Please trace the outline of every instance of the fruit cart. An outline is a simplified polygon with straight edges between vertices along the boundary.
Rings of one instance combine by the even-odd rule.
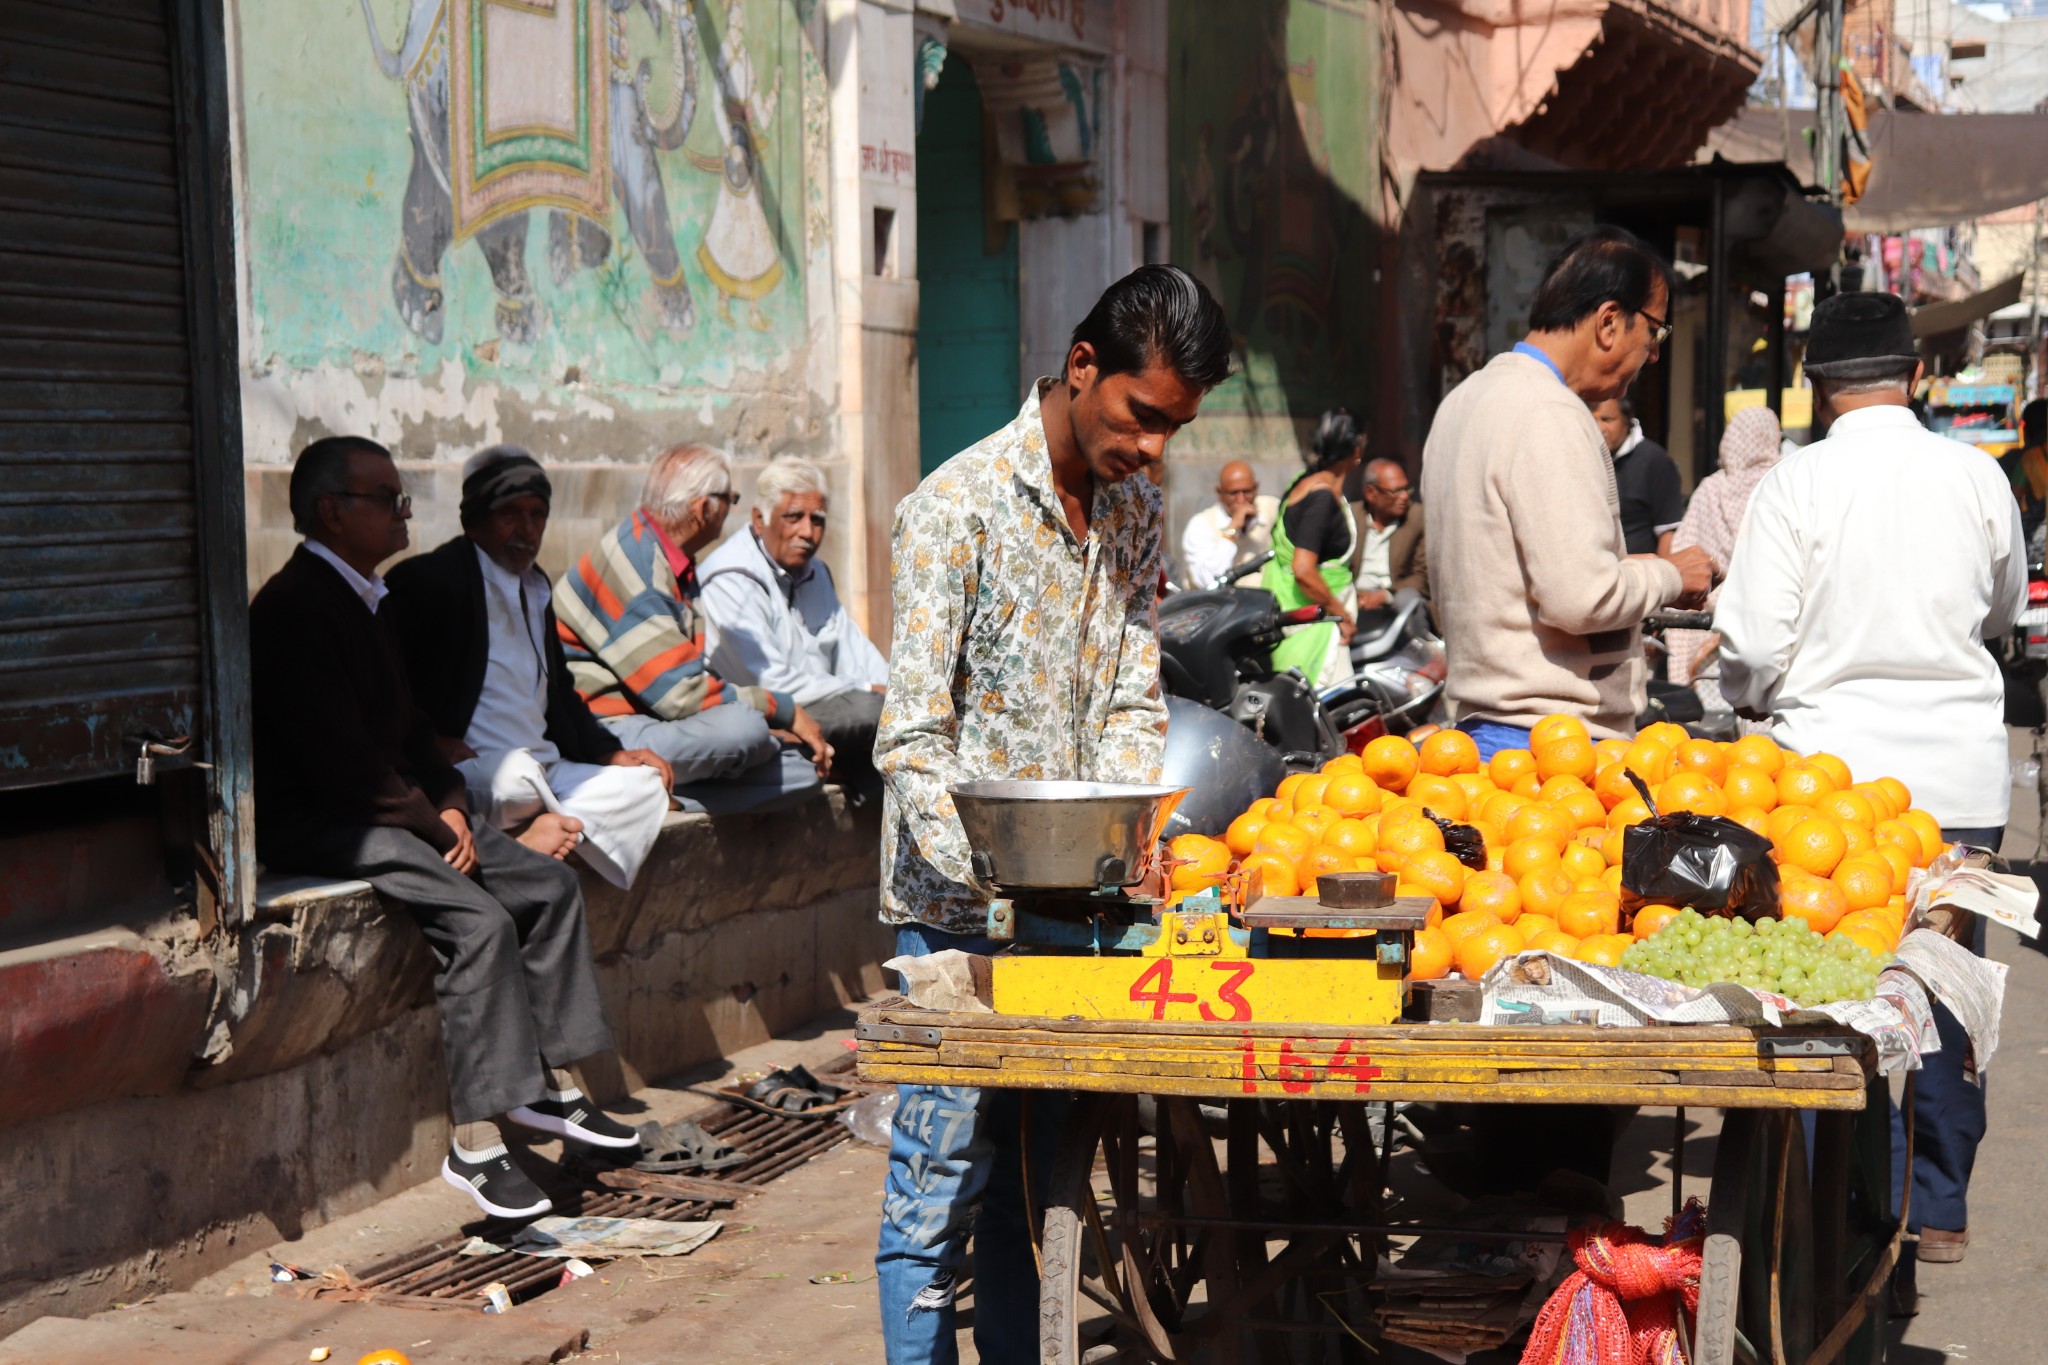
[[[1407,950],[1420,916],[1379,887],[1323,878],[1332,900],[1258,896],[1256,887],[1169,907],[1130,889],[1173,800],[1170,790],[1077,784],[979,784],[954,792],[982,880],[1000,889],[990,929],[1017,946],[991,961],[993,1012],[947,1012],[892,1001],[868,1009],[858,1027],[859,1071],[869,1081],[1046,1091],[1023,1147],[1050,1166],[1026,1174],[1045,1202],[1032,1211],[1042,1271],[1041,1358],[1047,1362],[1376,1360],[1384,1357],[1374,1323],[1389,1301],[1379,1268],[1391,1241],[1427,1234],[1489,1235],[1413,1222],[1386,1207],[1396,1101],[1673,1107],[1723,1110],[1706,1202],[1708,1219],[1693,1362],[1869,1362],[1883,1358],[1885,1288],[1899,1242],[1888,1212],[1889,1126],[1871,1041],[1847,1028],[1507,1026],[1404,1020],[1419,995],[1407,981]],[[1544,1240],[1527,1230],[1494,1235],[1499,1242]]]

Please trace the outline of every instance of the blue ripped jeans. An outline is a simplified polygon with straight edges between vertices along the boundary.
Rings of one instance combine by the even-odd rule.
[[[1026,1107],[1030,1108],[1032,1207],[1040,1209],[1068,1096],[1009,1090],[899,1085],[876,1260],[883,1338],[888,1365],[958,1365],[954,1288],[972,1239],[973,1250],[973,1330],[977,1353],[985,1365],[1030,1365],[1038,1360],[1038,1280],[1024,1195],[1022,1144]],[[897,954],[924,955],[949,948],[992,954],[1003,945],[911,924],[897,927]]]

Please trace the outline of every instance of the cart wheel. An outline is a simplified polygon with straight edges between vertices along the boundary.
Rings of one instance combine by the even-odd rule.
[[[1752,1359],[1772,1365],[1806,1361],[1815,1342],[1815,1319],[1813,1199],[1808,1178],[1808,1157],[1800,1118],[1796,1113],[1747,1110],[1725,1111],[1710,1188],[1696,1355],[1699,1365],[1726,1365],[1738,1359]]]
[[[1155,1134],[1144,1132],[1134,1097],[1093,1095],[1076,1101],[1050,1179],[1040,1243],[1042,1365],[1097,1365],[1110,1361],[1181,1362],[1196,1356],[1228,1365],[1372,1359],[1363,1341],[1373,1335],[1365,1292],[1371,1278],[1373,1248],[1351,1235],[1300,1226],[1309,1220],[1368,1219],[1377,1202],[1379,1169],[1360,1104],[1232,1101],[1222,1134],[1192,1100],[1159,1096]],[[1261,1155],[1280,1187],[1260,1190]]]

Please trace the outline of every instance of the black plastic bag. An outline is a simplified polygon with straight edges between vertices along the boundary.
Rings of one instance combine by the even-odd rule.
[[[1771,840],[1729,819],[1681,811],[1655,816],[1628,829],[1624,839],[1621,885],[1625,912],[1648,902],[1692,908],[1703,914],[1739,915],[1750,920],[1779,917],[1779,880]],[[1656,810],[1640,780],[1629,774],[1652,811]]]
[[[1484,871],[1488,865],[1484,835],[1473,825],[1456,823],[1425,807],[1424,813],[1443,833],[1446,850],[1469,870]]]

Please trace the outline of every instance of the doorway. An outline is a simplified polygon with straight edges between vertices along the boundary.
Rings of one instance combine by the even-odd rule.
[[[918,349],[921,475],[1009,423],[1021,403],[1017,233],[1014,223],[988,221],[984,179],[984,119],[979,89],[972,68],[956,55],[945,63],[939,84],[927,94],[916,144],[919,307]]]

